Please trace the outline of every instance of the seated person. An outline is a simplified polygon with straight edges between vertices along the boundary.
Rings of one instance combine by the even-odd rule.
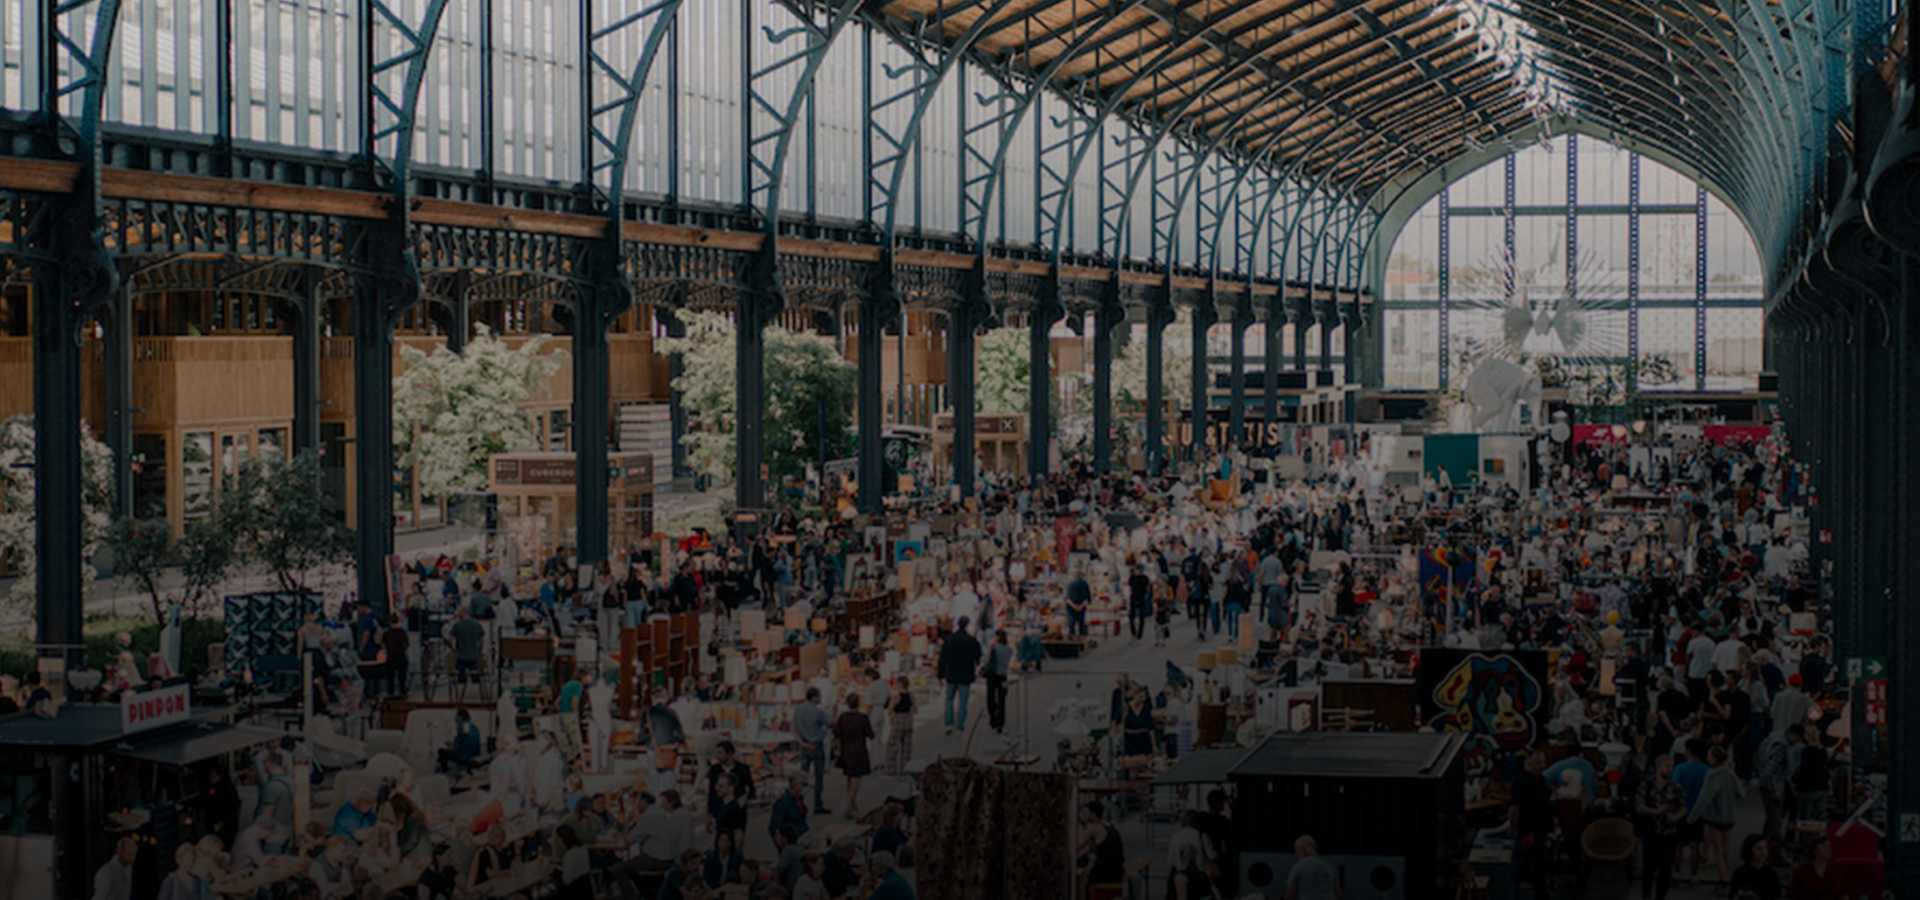
[[[447,844],[437,844],[432,849],[429,863],[418,880],[419,900],[450,900],[456,892],[458,879],[456,869],[452,860],[451,847]]]
[[[737,880],[744,860],[742,852],[736,845],[735,832],[723,827],[717,827],[715,833],[715,845],[705,856],[702,868],[702,880],[710,887],[716,888]]]
[[[693,896],[703,896],[705,885],[701,873],[704,854],[696,848],[689,847],[681,850],[678,865],[667,872],[657,896],[659,900],[686,900]]]
[[[497,823],[487,830],[487,843],[475,852],[470,868],[467,886],[469,890],[477,890],[491,880],[510,875],[513,858],[513,854],[507,843],[504,825]]]
[[[834,844],[832,853],[825,857],[825,866],[821,880],[825,888],[827,897],[841,897],[858,885],[861,877],[853,868],[852,861],[857,848],[856,842],[850,838],[843,838]]]
[[[442,771],[452,768],[469,768],[477,763],[481,749],[480,735],[467,709],[461,708],[455,711],[456,729],[450,747],[441,749],[438,754],[439,767]]]
[[[378,816],[375,809],[376,797],[371,789],[361,788],[349,802],[341,806],[335,816],[331,833],[345,838],[357,845],[369,839],[373,830],[379,823]]]
[[[904,809],[898,804],[890,804],[883,807],[880,817],[880,823],[873,836],[871,851],[892,853],[899,857],[901,847],[908,845],[910,837],[903,829]]]
[[[1567,743],[1567,756],[1546,768],[1542,775],[1549,789],[1555,791],[1558,798],[1564,786],[1570,785],[1568,778],[1569,773],[1577,775],[1578,788],[1565,797],[1581,799],[1583,808],[1591,805],[1598,782],[1598,774],[1594,766],[1582,754],[1581,744],[1576,740]]]

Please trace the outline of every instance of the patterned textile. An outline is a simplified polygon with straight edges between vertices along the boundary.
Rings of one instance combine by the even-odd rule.
[[[972,900],[983,896],[1011,900],[1055,900],[1069,892],[1068,878],[1073,869],[1069,841],[1074,786],[1066,776],[1040,773],[1010,773],[962,760],[947,760],[927,767],[916,812],[922,847],[934,848],[920,855],[919,896],[925,900]]]
[[[223,605],[226,628],[226,652],[230,667],[247,666],[260,657],[295,655],[296,634],[308,612],[320,614],[321,605],[318,594],[300,595],[283,591],[225,596]]]
[[[1672,780],[1654,777],[1644,781],[1639,789],[1635,812],[1647,808],[1661,809],[1663,814],[1647,817],[1647,824],[1653,835],[1664,837],[1674,835],[1677,831],[1677,823],[1671,821],[1665,813],[1685,809],[1684,792],[1680,785]]]
[[[889,731],[886,739],[885,762],[886,773],[891,776],[907,776],[907,766],[912,757],[914,714],[911,710],[904,713],[890,712],[888,722]]]
[[[1057,898],[1070,893],[1069,873],[1073,871],[1071,832],[1075,786],[1069,777],[1053,773],[1000,773],[1005,801],[1001,821],[1005,826],[1005,898]]]

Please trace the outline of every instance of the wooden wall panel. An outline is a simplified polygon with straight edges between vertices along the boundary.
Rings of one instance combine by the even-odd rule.
[[[325,421],[352,421],[356,409],[353,387],[353,370],[355,355],[355,346],[353,337],[328,337],[321,340],[320,378],[321,418]]]
[[[284,336],[250,337],[140,337],[135,344],[134,390],[135,428],[158,430],[173,426],[204,426],[289,420],[292,415],[292,338]]]
[[[18,415],[31,415],[33,410],[32,341],[31,337],[0,337],[0,419]]]
[[[646,402],[666,402],[670,396],[670,359],[654,352],[654,338],[649,334],[615,334],[610,337],[610,367],[611,396],[614,404]]]

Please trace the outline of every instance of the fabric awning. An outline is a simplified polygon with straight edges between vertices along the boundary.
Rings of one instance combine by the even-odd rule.
[[[284,733],[270,729],[241,725],[233,725],[205,731],[192,731],[172,735],[153,741],[116,747],[112,752],[119,756],[176,766],[183,766],[226,753],[278,740]]]
[[[1249,748],[1236,747],[1224,749],[1196,750],[1179,759],[1168,769],[1153,779],[1152,786],[1198,784],[1225,784],[1229,779],[1229,773],[1251,752]]]

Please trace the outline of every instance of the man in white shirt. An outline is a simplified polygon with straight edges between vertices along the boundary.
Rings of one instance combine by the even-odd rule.
[[[1171,838],[1167,850],[1167,858],[1170,871],[1179,871],[1183,848],[1189,847],[1193,848],[1192,859],[1197,863],[1202,863],[1213,858],[1214,854],[1206,837],[1198,828],[1198,817],[1194,810],[1182,811],[1180,819],[1181,827]]]
[[[1790,727],[1799,727],[1807,721],[1807,713],[1816,703],[1801,690],[1802,677],[1796,672],[1787,676],[1787,683],[1775,697],[1770,710],[1771,734],[1781,734]]]
[[[519,812],[531,791],[526,763],[520,752],[520,741],[502,733],[496,740],[497,753],[489,764],[489,791],[492,797],[501,801],[505,814],[513,815]]]
[[[121,838],[116,845],[115,854],[96,872],[92,900],[131,900],[133,877],[133,867],[138,855],[138,843],[130,838]]]
[[[1730,675],[1735,674],[1739,668],[1739,652],[1745,646],[1728,631],[1723,632],[1722,640],[1715,646],[1712,657],[1712,663],[1714,670]]]
[[[676,791],[668,790],[657,801],[651,793],[643,792],[637,797],[642,811],[625,837],[634,851],[629,858],[617,864],[611,870],[614,880],[624,888],[614,896],[644,897],[635,878],[641,874],[662,874],[672,868],[682,846],[679,826],[670,818],[668,806],[679,807],[679,797]]]
[[[1688,661],[1686,675],[1690,694],[1697,704],[1705,701],[1707,688],[1706,680],[1713,667],[1713,656],[1716,645],[1705,629],[1695,635],[1687,645]]]
[[[949,619],[954,622],[958,622],[964,618],[970,621],[978,618],[980,603],[980,598],[973,585],[969,583],[962,586],[954,595],[948,603],[947,612]]]
[[[1766,550],[1764,557],[1763,574],[1769,580],[1784,579],[1789,573],[1792,562],[1792,554],[1785,545],[1784,540],[1776,535]]]
[[[530,748],[538,748],[530,782],[530,799],[533,805],[550,812],[562,811],[565,801],[566,766],[562,755],[551,737],[543,732],[542,736],[524,745]]]

